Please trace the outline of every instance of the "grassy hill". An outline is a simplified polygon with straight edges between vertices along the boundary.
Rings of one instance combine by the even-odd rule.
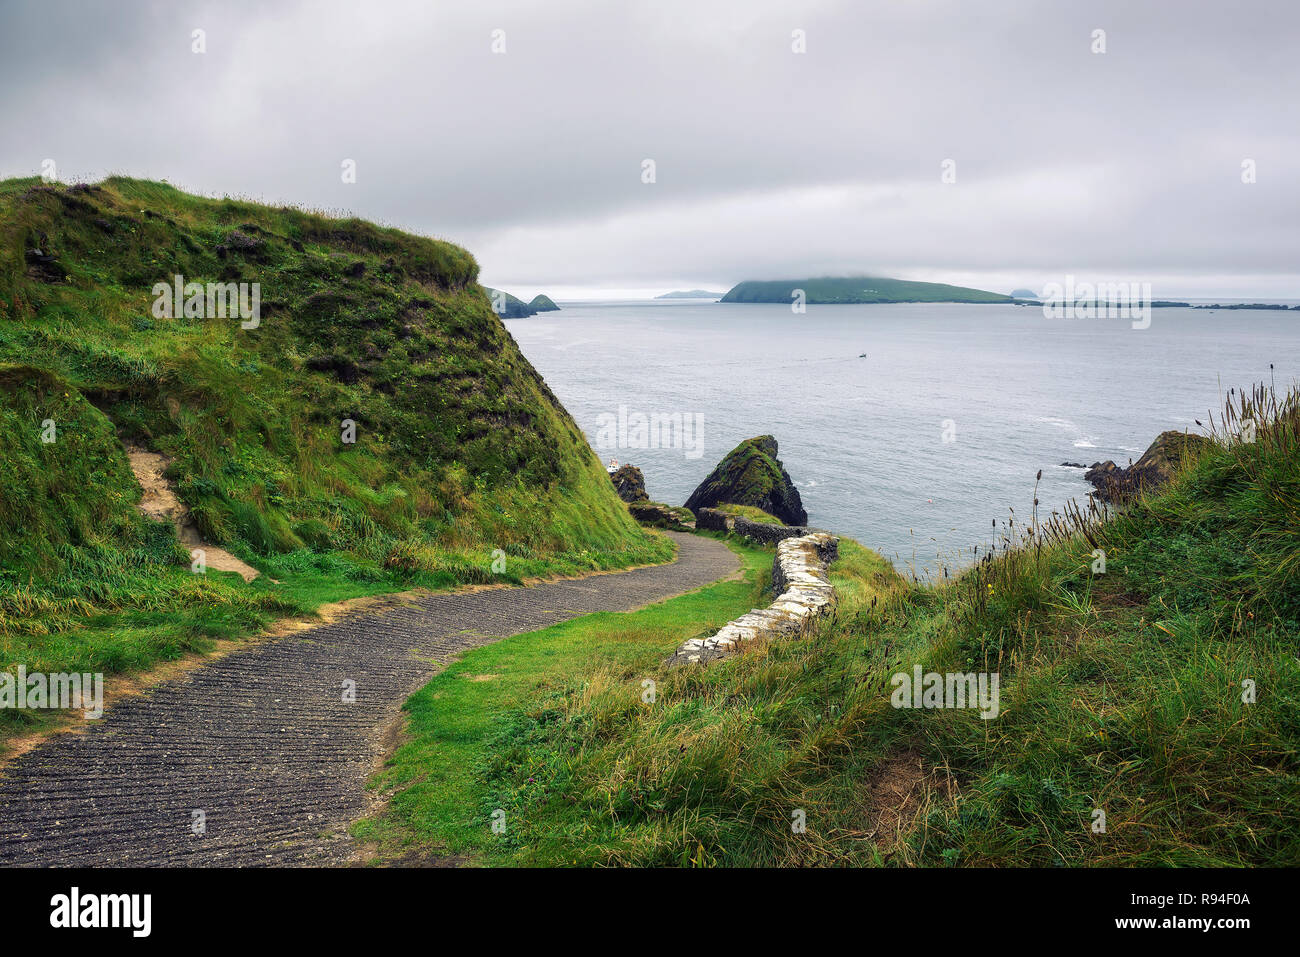
[[[580,432],[490,309],[472,257],[459,247],[362,222],[233,200],[201,199],[160,183],[114,178],[92,186],[45,185],[35,178],[0,182],[0,563],[0,667],[23,661],[30,670],[121,670],[179,654],[213,636],[247,633],[275,615],[304,610],[323,600],[414,585],[444,586],[665,559],[672,547],[635,526]],[[143,518],[124,442],[169,456],[168,474],[205,540],[228,549],[265,573],[251,585],[221,574],[193,575],[172,526]],[[196,300],[168,319],[153,288],[179,274],[187,282],[260,284],[260,317],[255,327]]]
[[[804,289],[807,304],[893,303],[906,302],[1004,303],[1012,301],[1009,296],[975,289],[944,284],[871,277],[853,277],[839,278],[825,277],[801,279],[741,282],[727,292],[721,301],[743,303],[791,303],[794,289]]]

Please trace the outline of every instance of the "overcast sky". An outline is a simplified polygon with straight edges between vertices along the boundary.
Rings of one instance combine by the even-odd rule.
[[[1075,277],[1151,281],[1155,296],[1300,297],[1300,3],[1209,0],[1089,2],[704,0],[495,2],[93,2],[4,0],[0,7],[0,176],[33,175],[51,158],[62,181],[93,180],[113,172],[165,180],[189,190],[348,212],[465,245],[480,261],[482,281],[525,296],[634,295],[698,286],[722,290],[743,279],[862,274],[949,281],[1002,291]],[[356,183],[343,183],[342,163],[356,162]],[[655,183],[643,183],[643,161],[654,160]],[[203,30],[206,52],[194,53],[194,30]],[[1246,160],[1254,161],[1255,183],[1242,182]],[[947,159],[956,182],[941,181]],[[498,29],[506,52],[492,51]]]

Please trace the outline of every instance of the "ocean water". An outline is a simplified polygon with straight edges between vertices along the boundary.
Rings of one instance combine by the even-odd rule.
[[[505,323],[523,350],[585,432],[600,458],[641,467],[651,499],[680,505],[724,455],[744,438],[769,433],[778,439],[780,457],[800,491],[811,524],[853,537],[921,575],[970,563],[970,548],[993,540],[992,521],[1030,514],[1037,470],[1044,470],[1038,496],[1043,516],[1091,490],[1080,470],[1060,463],[1135,460],[1161,430],[1196,428],[1230,388],[1273,379],[1280,390],[1300,380],[1300,313],[1152,309],[1150,328],[1135,330],[1128,319],[1048,319],[1035,307],[940,304],[810,306],[802,316],[781,305],[657,301],[561,303],[562,312]],[[701,428],[684,448],[618,447],[620,406],[633,422],[626,439],[636,441],[635,415],[681,416]]]

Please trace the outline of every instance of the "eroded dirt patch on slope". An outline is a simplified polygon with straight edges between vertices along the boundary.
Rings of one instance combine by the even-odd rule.
[[[956,786],[951,774],[942,768],[928,768],[918,752],[909,750],[884,760],[865,783],[863,794],[864,825],[863,834],[886,856],[898,850],[914,822],[926,814],[934,803],[949,800],[956,795]]]
[[[248,582],[259,576],[259,571],[220,547],[204,542],[198,532],[188,508],[179,499],[164,473],[169,461],[165,456],[130,444],[126,449],[132,470],[143,491],[143,497],[138,507],[143,514],[156,520],[170,522],[175,526],[179,540],[191,550],[202,549],[206,567],[216,570],[237,572]]]

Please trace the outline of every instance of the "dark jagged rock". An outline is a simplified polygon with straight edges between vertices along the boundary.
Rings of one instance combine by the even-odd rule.
[[[49,239],[45,232],[40,232],[34,246],[25,250],[25,259],[29,276],[43,283],[57,283],[65,281],[66,274],[57,257],[49,247]]]
[[[803,507],[797,488],[777,458],[778,444],[770,434],[744,441],[729,453],[699,486],[686,502],[686,507],[693,510],[725,503],[754,506],[775,516],[788,525],[802,526],[807,524],[807,514]]]
[[[620,498],[626,503],[630,503],[648,499],[645,487],[643,474],[639,468],[631,465],[624,465],[609,475]]]
[[[1212,443],[1207,437],[1176,431],[1167,431],[1160,434],[1138,461],[1125,468],[1109,460],[1093,464],[1083,477],[1096,487],[1095,495],[1103,501],[1115,503],[1130,501],[1144,491],[1150,491],[1164,485],[1180,470],[1186,461],[1194,459]]]

